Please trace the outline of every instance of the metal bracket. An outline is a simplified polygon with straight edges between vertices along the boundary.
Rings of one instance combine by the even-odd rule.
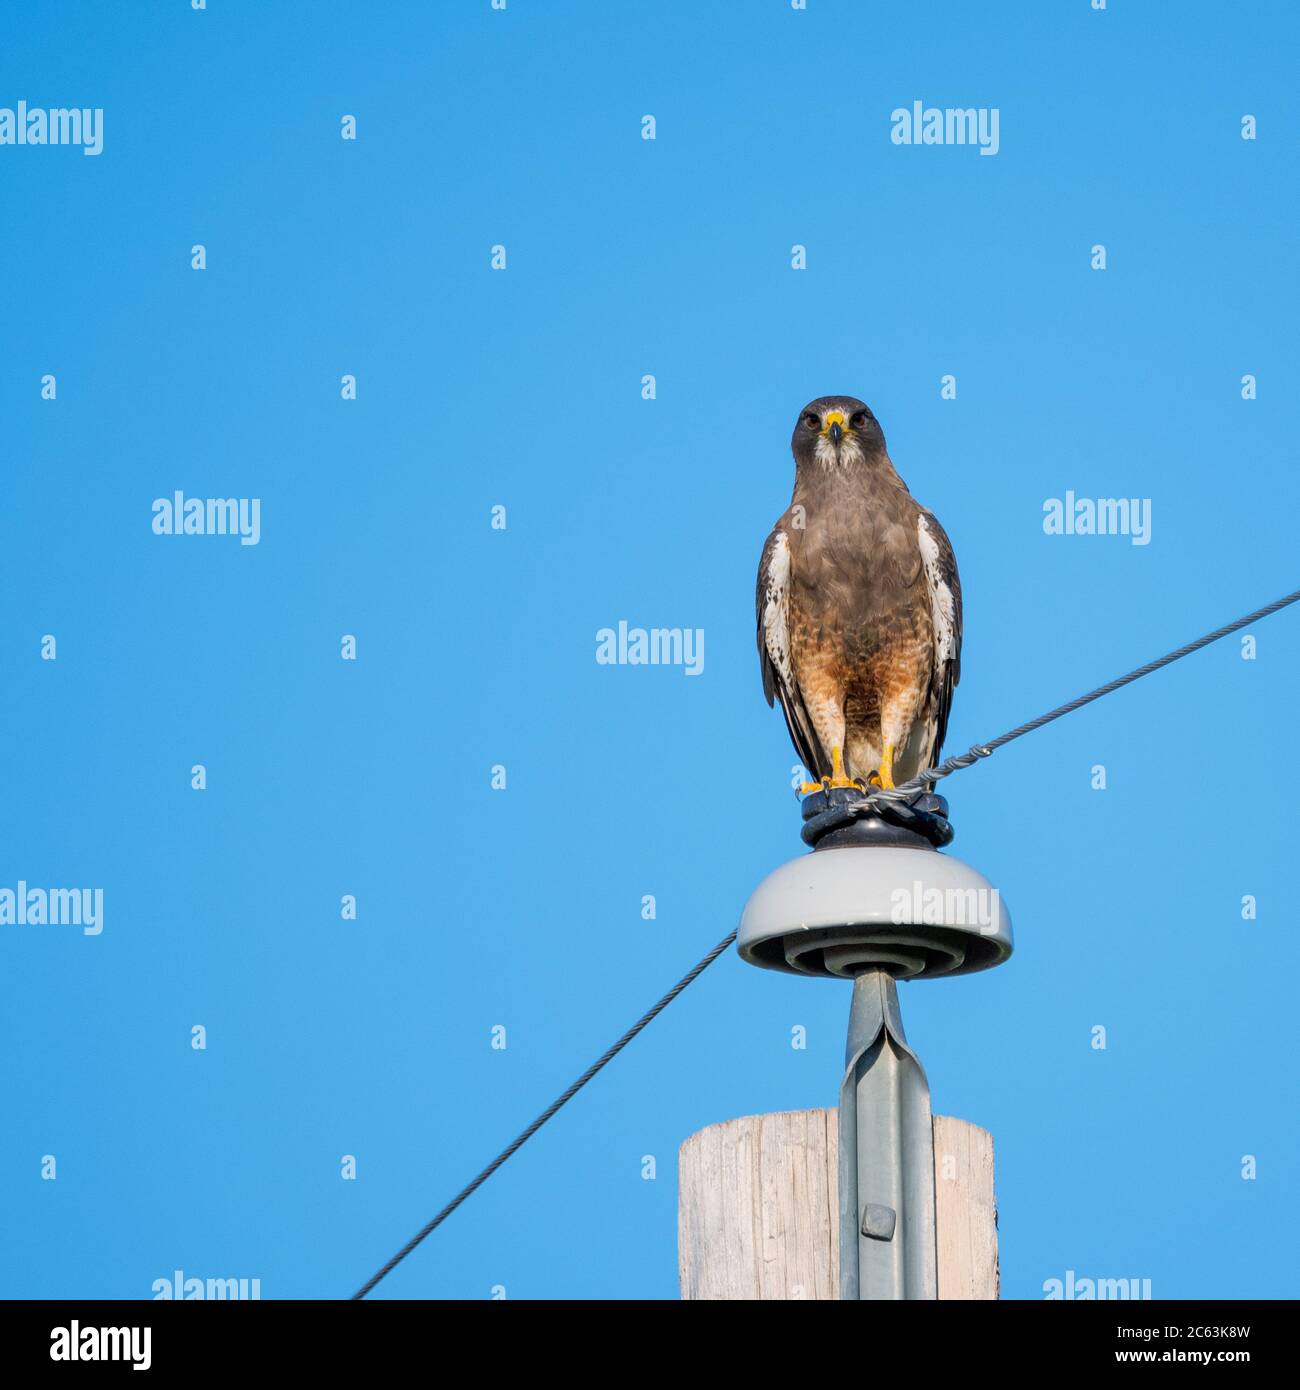
[[[840,1297],[847,1300],[932,1300],[937,1298],[937,1260],[932,1116],[928,1082],[922,1065],[905,1040],[894,979],[883,969],[869,968],[855,978],[839,1107]]]

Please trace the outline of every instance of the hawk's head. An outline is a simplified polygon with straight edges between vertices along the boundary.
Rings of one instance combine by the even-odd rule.
[[[801,466],[816,464],[836,468],[860,464],[885,451],[884,434],[873,413],[860,399],[844,396],[826,396],[812,401],[801,410],[792,438],[792,448],[797,464]]]

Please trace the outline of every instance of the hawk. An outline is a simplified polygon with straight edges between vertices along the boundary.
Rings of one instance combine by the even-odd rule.
[[[887,453],[883,431],[870,409],[857,398],[833,396],[815,399],[801,410],[792,439],[796,470],[793,498],[764,545],[757,581],[757,637],[764,691],[769,705],[779,699],[794,747],[815,781],[800,787],[802,793],[833,787],[896,786],[938,761],[960,672],[963,603],[952,545],[936,518],[913,499]]]

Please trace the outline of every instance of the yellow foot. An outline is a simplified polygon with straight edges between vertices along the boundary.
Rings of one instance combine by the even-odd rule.
[[[800,796],[823,790],[855,788],[861,786],[858,781],[847,776],[840,748],[832,747],[832,773],[816,782],[803,783],[799,789]]]
[[[896,786],[892,774],[894,754],[894,748],[893,744],[886,744],[884,751],[884,756],[882,766],[874,776],[876,785],[884,789],[892,789]]]
[[[837,747],[832,747],[832,771],[829,778],[823,778],[823,785],[829,789],[844,789],[856,787],[856,781],[848,776],[843,761],[841,749]]]
[[[862,789],[862,783],[857,780],[841,776],[842,777],[827,777],[815,782],[807,782],[800,785],[797,792],[801,796],[805,796],[816,792],[851,788]]]

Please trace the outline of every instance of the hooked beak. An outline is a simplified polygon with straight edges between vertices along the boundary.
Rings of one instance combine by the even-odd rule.
[[[824,433],[828,434],[833,444],[838,445],[844,433],[845,416],[839,411],[831,411],[824,418]]]

